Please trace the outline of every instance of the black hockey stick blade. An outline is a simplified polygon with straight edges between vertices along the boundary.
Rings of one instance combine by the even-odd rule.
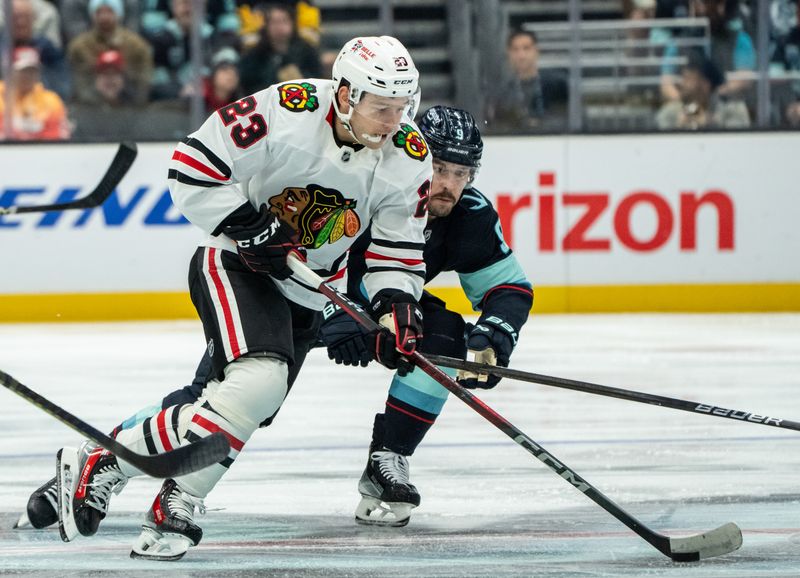
[[[136,144],[132,142],[121,142],[115,156],[98,185],[85,197],[69,202],[53,204],[32,206],[18,206],[0,207],[0,215],[5,215],[38,212],[47,212],[74,209],[85,209],[92,208],[102,205],[121,181],[133,163],[138,153]]]
[[[0,384],[35,405],[82,435],[98,444],[143,472],[155,478],[170,478],[194,472],[214,464],[226,458],[230,450],[229,442],[223,434],[218,432],[195,442],[161,454],[151,456],[138,454],[129,449],[119,442],[78,418],[21,383],[6,373],[0,370]]]
[[[456,396],[558,475],[666,556],[677,562],[689,562],[729,553],[739,548],[742,543],[741,531],[735,523],[729,523],[705,533],[684,537],[671,538],[652,530],[622,508],[591,484],[494,410],[442,371],[426,357],[415,351],[410,357],[417,367]],[[346,312],[356,321],[372,332],[381,326],[375,321],[356,303],[326,283],[303,262],[302,257],[290,254],[287,261],[297,282],[317,290]]]
[[[618,388],[582,381],[527,372],[515,369],[478,363],[429,353],[426,357],[432,362],[441,366],[483,374],[491,374],[501,377],[577,391],[679,410],[702,415],[731,419],[745,423],[751,423],[800,431],[800,422],[744,411],[728,409],[710,404],[667,397],[660,395]]]

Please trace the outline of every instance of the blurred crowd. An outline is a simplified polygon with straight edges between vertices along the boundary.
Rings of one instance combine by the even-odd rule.
[[[199,55],[192,54],[193,0],[11,0],[13,49],[9,83],[0,80],[0,130],[5,120],[6,83],[13,92],[10,129],[2,131],[12,140],[50,140],[69,139],[101,140],[179,138],[188,132],[188,99],[201,91],[207,112],[282,80],[323,75],[319,45],[320,11],[305,0],[266,3],[243,0],[206,0],[204,21],[199,25]],[[202,65],[201,77],[198,82],[192,64],[196,59]],[[5,15],[0,12],[0,29],[5,25]]]
[[[755,0],[625,0],[625,13],[630,22],[640,22],[657,18],[703,17],[708,19],[708,47],[691,47],[691,37],[706,33],[702,28],[685,28],[656,25],[629,29],[624,44],[629,62],[645,62],[647,56],[659,63],[656,72],[659,79],[653,86],[631,83],[622,95],[612,95],[616,109],[647,100],[653,108],[645,127],[662,130],[733,129],[751,128],[756,112],[756,95]],[[567,69],[540,66],[540,45],[533,25],[511,32],[506,41],[505,79],[500,90],[487,100],[486,117],[492,132],[560,131],[566,128],[569,93],[569,74]],[[798,26],[798,0],[770,0],[769,62],[771,127],[800,128],[800,30]],[[621,75],[645,77],[641,65],[626,65]]]
[[[203,22],[194,23],[193,0],[12,0],[10,17],[13,43],[9,82],[0,81],[0,134],[12,140],[138,140],[177,139],[191,130],[188,100],[200,94],[207,112],[277,82],[300,77],[328,77],[335,53],[320,50],[320,12],[311,1],[206,0]],[[709,31],[671,26],[652,26],[627,30],[626,56],[633,62],[659,61],[655,86],[635,85],[624,96],[632,102],[649,101],[648,129],[734,129],[751,127],[756,111],[755,0],[623,0],[625,16],[630,22],[645,22],[655,18],[708,17]],[[489,133],[546,131],[555,133],[567,128],[570,77],[567,68],[540,65],[541,47],[534,26],[512,31],[506,39],[503,85],[486,96],[484,115]],[[798,0],[770,0],[769,66],[771,77],[771,126],[800,128],[800,32],[798,28]],[[700,31],[710,39],[705,48],[684,49]],[[632,77],[643,74],[641,68],[631,64],[623,72]],[[199,30],[200,43],[191,41],[193,25]],[[200,62],[200,75],[195,75],[193,62]],[[0,29],[4,28],[6,15],[0,12]]]

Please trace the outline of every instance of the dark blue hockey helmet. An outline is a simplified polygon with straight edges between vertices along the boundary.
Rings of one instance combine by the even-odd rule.
[[[434,158],[474,168],[479,168],[483,149],[483,142],[474,118],[469,112],[461,109],[445,106],[437,105],[426,110],[418,124]]]

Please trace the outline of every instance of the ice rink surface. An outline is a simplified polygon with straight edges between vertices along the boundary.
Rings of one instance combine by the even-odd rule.
[[[356,485],[365,462],[373,415],[383,404],[391,374],[379,366],[359,369],[334,366],[322,351],[313,352],[272,428],[258,431],[206,503],[212,511],[197,520],[206,533],[202,543],[178,563],[141,562],[127,557],[143,511],[151,504],[160,482],[137,477],[115,498],[97,536],[65,545],[54,530],[11,530],[31,491],[53,475],[55,450],[79,443],[78,435],[5,389],[0,395],[0,575],[243,576],[539,577],[676,576],[742,578],[800,576],[800,432],[738,422],[504,379],[494,391],[477,393],[483,400],[652,529],[674,536],[702,532],[733,520],[743,529],[744,545],[738,552],[693,564],[674,564],[531,456],[459,400],[451,397],[440,420],[411,459],[412,478],[423,498],[405,529],[372,529],[355,525]],[[511,362],[515,368],[661,394],[800,421],[800,315],[648,315],[532,316]],[[43,325],[0,325],[0,368],[100,429],[108,430],[137,410],[189,381],[204,346],[199,323],[166,323]]]

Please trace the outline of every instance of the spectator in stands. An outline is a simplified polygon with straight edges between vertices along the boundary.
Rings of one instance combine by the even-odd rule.
[[[725,81],[724,74],[714,62],[697,52],[682,69],[680,87],[680,100],[666,102],[656,115],[656,123],[659,129],[664,130],[733,129],[750,127],[749,113],[744,102],[722,97],[718,91]]]
[[[67,44],[79,35],[90,29],[94,23],[89,10],[89,0],[59,0],[62,12],[66,15],[63,22],[63,34]],[[140,29],[140,8],[141,0],[123,0],[123,15],[120,19],[120,25],[127,29],[138,33]]]
[[[147,101],[153,71],[151,46],[143,38],[136,33],[123,27],[120,23],[124,15],[123,0],[89,0],[88,11],[93,21],[93,27],[75,38],[68,44],[68,55],[75,85],[74,97],[77,102],[92,102],[94,95],[94,84],[95,68],[99,55],[110,50],[117,50],[122,54],[136,103],[143,104]]]
[[[45,0],[31,0],[31,4],[34,16],[32,26],[33,36],[46,38],[57,48],[62,50],[63,46],[61,34],[61,19],[58,10],[52,3]],[[5,16],[3,12],[3,3],[0,1],[0,31],[5,27]]]
[[[117,50],[109,50],[100,54],[95,65],[94,92],[94,103],[103,106],[114,108],[135,105],[135,99],[126,75],[126,67],[123,54]]]
[[[237,0],[239,17],[241,22],[240,32],[242,43],[242,53],[246,52],[258,43],[265,20],[264,10],[268,8],[262,0],[251,2],[247,0]],[[319,48],[321,37],[321,23],[320,10],[307,0],[283,0],[280,4],[294,7],[295,17],[295,24],[298,36],[314,47]]]
[[[68,139],[70,135],[64,103],[56,93],[45,88],[41,82],[40,68],[41,64],[38,52],[33,47],[19,47],[14,49],[12,69],[12,79],[13,93],[11,97],[11,130],[3,130],[6,82],[0,82],[0,130],[8,139],[23,140],[59,140]]]
[[[35,25],[37,17],[33,0],[12,0],[12,30],[14,47],[31,47],[37,51],[40,61],[40,69],[41,79],[45,88],[56,92],[63,100],[70,92],[70,79],[63,51],[58,47],[46,36],[36,32]]]
[[[215,49],[225,46],[232,46],[238,50],[240,46],[239,31],[241,27],[235,0],[205,0],[205,6],[206,24],[211,27]],[[141,25],[143,34],[149,38],[157,37],[170,26],[171,21],[180,21],[186,10],[185,6],[180,6],[176,9],[172,0],[140,0],[143,7],[142,12]]]
[[[508,67],[506,78],[491,94],[487,100],[487,120],[490,124],[490,129],[511,131],[550,130],[564,129],[566,122],[566,109],[568,98],[566,74],[562,71],[539,70],[539,53],[536,35],[532,31],[516,30],[509,35],[506,48]]]
[[[94,68],[93,92],[91,100],[73,105],[70,112],[75,125],[73,138],[78,140],[105,141],[114,141],[128,138],[136,141],[142,134],[139,126],[147,123],[141,123],[141,108],[137,106],[131,86],[126,74],[126,66],[124,55],[118,50],[106,50],[99,55]],[[148,121],[152,120],[148,115]]]
[[[265,25],[261,32],[259,43],[244,55],[240,64],[241,80],[243,88],[247,93],[255,92],[275,83],[299,78],[320,76],[320,58],[317,50],[296,34],[294,19],[291,9],[286,6],[272,5],[265,10]]]
[[[797,22],[800,18],[800,4],[796,0],[790,3],[794,15],[784,14],[785,28],[774,36],[774,44],[770,61],[770,70],[774,80],[772,85],[773,101],[778,122],[792,128],[800,128],[800,78],[779,78],[787,73],[800,74],[800,27]],[[773,10],[773,20],[777,14]]]
[[[743,22],[738,13],[738,0],[690,0],[691,15],[698,17],[707,17],[709,21],[711,46],[709,57],[728,77],[726,84],[720,87],[719,94],[742,96],[754,83],[743,74],[756,69],[756,54],[752,38],[744,29]],[[681,98],[675,82],[676,66],[666,63],[662,70],[662,95],[669,100]],[[667,46],[665,57],[676,57],[680,53],[675,42]]]
[[[185,97],[195,93],[196,74],[192,67],[191,41],[192,21],[192,0],[171,0],[170,4],[172,15],[162,29],[150,38],[154,51],[155,74],[151,96],[155,100],[173,99]],[[203,68],[196,73],[203,77],[208,76],[211,56],[218,49],[238,40],[238,34],[230,35],[228,28],[218,31],[208,22],[203,22],[200,28],[202,43],[202,52],[199,56]]]
[[[239,55],[235,50],[226,46],[216,53],[211,61],[212,68],[210,76],[204,81],[204,98],[207,112],[210,113],[230,103],[240,99],[245,95],[240,86],[240,77],[238,69]]]

